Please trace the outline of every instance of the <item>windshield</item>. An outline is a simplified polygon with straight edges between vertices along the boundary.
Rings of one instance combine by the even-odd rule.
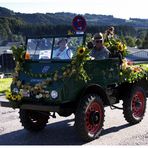
[[[35,59],[33,60],[37,59],[35,60],[40,59],[50,59],[51,57],[51,53],[53,41],[53,38],[44,38],[40,39],[28,39],[27,42],[27,51],[30,55],[30,59]]]
[[[44,38],[40,38],[34,39],[36,38],[28,39],[27,42],[27,52],[29,53],[30,57],[30,59],[34,60],[51,59],[59,59],[64,60],[71,59],[76,53],[76,51],[77,47],[83,44],[83,41],[84,37],[82,36],[73,36],[69,37],[70,36],[66,37],[54,37]]]

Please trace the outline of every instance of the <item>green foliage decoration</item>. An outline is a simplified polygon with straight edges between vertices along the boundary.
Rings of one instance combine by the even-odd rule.
[[[123,59],[122,62],[120,74],[120,83],[126,82],[133,83],[140,80],[140,79],[144,79],[142,78],[147,79],[148,77],[148,67],[147,63],[146,65],[134,65],[134,64],[130,62],[125,59]]]
[[[121,40],[118,36],[117,38],[117,34],[116,36],[114,32],[114,27],[110,27],[108,30],[107,29],[103,35],[104,35],[104,44],[110,51],[112,56],[117,56],[118,53],[121,53],[124,58],[128,53],[127,50],[127,48],[126,44],[122,41]]]
[[[71,61],[71,63],[66,66],[61,68],[61,70],[56,71],[52,73],[40,74],[33,73],[25,70],[23,68],[23,64],[25,60],[25,50],[23,46],[18,47],[14,47],[14,46],[10,49],[12,49],[14,58],[15,58],[16,63],[15,72],[13,75],[13,79],[12,84],[16,85],[19,89],[20,91],[18,95],[11,92],[7,92],[6,94],[6,98],[11,101],[21,101],[22,97],[23,99],[23,94],[21,93],[25,90],[26,91],[32,92],[33,95],[37,98],[43,97],[48,98],[49,96],[49,91],[46,91],[47,84],[48,85],[49,85],[59,80],[64,80],[65,78],[69,78],[73,75],[75,75],[77,80],[82,80],[86,82],[90,79],[86,72],[84,68],[84,63],[85,65],[86,61],[90,59],[89,54],[90,50],[89,50],[83,46],[78,47],[77,50],[76,54]],[[18,77],[20,71],[32,77],[43,78],[43,79],[46,78],[45,80],[40,83],[39,83],[34,86],[29,85],[31,84],[22,84],[21,79],[20,81]]]

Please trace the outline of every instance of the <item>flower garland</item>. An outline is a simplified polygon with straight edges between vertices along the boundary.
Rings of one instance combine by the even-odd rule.
[[[24,97],[30,97],[30,94],[34,96],[38,99],[43,98],[49,98],[49,96],[50,92],[46,90],[47,86],[48,85],[56,81],[66,78],[70,77],[75,74],[77,79],[80,79],[86,82],[90,79],[89,78],[84,68],[85,61],[86,62],[89,58],[89,50],[83,46],[78,47],[77,50],[76,54],[73,58],[70,64],[69,63],[66,67],[62,67],[61,70],[53,72],[54,73],[40,74],[34,74],[30,72],[25,71],[23,68],[23,64],[25,60],[25,48],[23,47],[22,46],[17,48],[18,47],[13,46],[12,48],[14,59],[15,57],[16,64],[15,71],[13,75],[13,79],[12,84],[16,86],[19,90],[19,92],[18,93],[8,92],[6,94],[6,98],[11,101],[19,101]],[[23,85],[21,81],[19,80],[18,75],[19,77],[19,72],[23,72],[28,75],[32,77],[45,78],[47,79],[41,82],[42,83],[35,84],[35,86],[30,86],[32,85],[28,84]]]
[[[90,57],[90,53],[91,51],[86,48],[82,46],[80,46],[79,48],[78,46],[77,52],[75,57],[73,58],[72,63],[75,63],[76,67],[77,76],[76,76],[77,78],[86,82],[89,80],[90,80],[90,79],[85,69],[84,70],[84,66],[86,62],[87,61],[91,59]]]
[[[47,100],[50,96],[50,92],[47,90],[47,86],[59,80],[64,80],[65,78],[69,78],[74,75],[75,75],[76,79],[85,81],[86,82],[90,79],[84,67],[86,61],[91,59],[90,54],[91,50],[90,50],[83,46],[78,47],[76,53],[72,59],[71,63],[66,66],[67,67],[62,67],[61,70],[53,72],[54,73],[39,74],[35,74],[27,71],[23,69],[23,64],[25,60],[25,56],[26,52],[24,47],[22,46],[21,46],[17,48],[13,46],[12,48],[14,59],[15,57],[16,64],[15,71],[13,75],[13,79],[12,84],[18,87],[19,91],[18,93],[11,92],[7,92],[6,94],[6,98],[11,101],[21,101],[23,97],[30,97],[30,95],[34,96],[38,99],[43,98],[47,98]],[[148,66],[142,65],[134,65],[130,63],[124,58],[123,58],[121,67],[120,76],[120,83],[126,82],[133,83],[138,80],[144,78],[148,79],[147,78],[148,68]],[[112,27],[105,32],[104,36],[105,40],[104,45],[110,50],[113,55],[116,55],[117,53],[121,53],[123,57],[127,54],[127,49],[126,45],[117,38],[115,38],[114,32],[114,28]],[[32,76],[30,77],[45,78],[47,79],[45,80],[40,83],[36,84],[33,86],[27,83],[28,84],[23,85],[21,81],[18,76],[19,76],[19,72],[23,72],[27,75]]]
[[[143,78],[147,79],[148,68],[147,70],[146,67],[147,66],[141,65],[134,65],[130,62],[125,59],[123,59],[122,62],[120,74],[120,83],[125,82],[134,83],[134,82],[139,80]]]

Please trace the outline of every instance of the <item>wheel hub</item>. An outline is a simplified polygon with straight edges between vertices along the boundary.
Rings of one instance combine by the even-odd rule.
[[[138,99],[135,103],[135,107],[138,109],[141,108],[142,104]]]
[[[132,107],[133,115],[136,117],[142,117],[143,116],[144,106],[144,97],[142,93],[141,92],[137,92],[133,98],[132,103]]]
[[[100,120],[100,116],[99,112],[97,112],[93,111],[92,113],[91,111],[90,118],[90,122],[92,125],[97,124],[98,124]]]
[[[100,130],[101,128],[101,123],[103,116],[102,117],[103,112],[102,112],[100,104],[99,104],[95,102],[93,102],[87,109],[86,113],[86,117],[85,121],[87,122],[85,122],[87,130],[89,133],[94,134]]]

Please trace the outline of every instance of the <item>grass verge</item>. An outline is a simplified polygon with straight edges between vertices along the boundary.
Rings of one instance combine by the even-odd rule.
[[[0,79],[0,93],[4,93],[9,90],[10,90],[10,85],[12,81],[12,78],[3,78],[5,79]]]

